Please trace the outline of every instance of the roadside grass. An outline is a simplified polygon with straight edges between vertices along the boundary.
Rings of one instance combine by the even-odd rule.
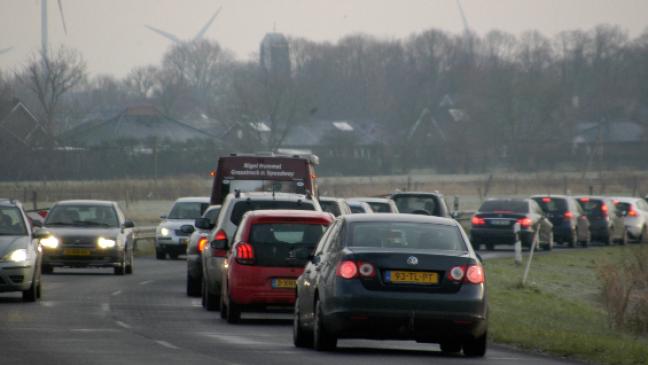
[[[489,260],[485,262],[490,304],[490,330],[491,340],[497,343],[509,344],[520,348],[602,364],[648,364],[648,337],[639,337],[611,328],[601,300],[601,287],[596,272],[597,264],[607,262],[620,262],[621,255],[634,253],[641,248],[635,244],[628,247],[608,247],[540,255],[534,257],[528,282],[524,288],[520,284],[524,267],[515,265],[512,258]]]

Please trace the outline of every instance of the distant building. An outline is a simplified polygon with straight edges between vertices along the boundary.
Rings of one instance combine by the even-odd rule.
[[[274,79],[283,80],[290,78],[291,70],[290,54],[288,41],[284,35],[279,33],[267,33],[261,42],[260,51],[260,64],[263,70]]]

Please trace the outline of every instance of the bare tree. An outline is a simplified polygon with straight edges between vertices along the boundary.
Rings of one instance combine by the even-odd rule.
[[[158,77],[159,69],[154,66],[150,65],[135,68],[129,72],[124,81],[127,89],[135,98],[146,99],[152,96],[153,94],[159,86]]]
[[[54,122],[63,96],[73,88],[81,83],[86,78],[86,65],[80,53],[73,49],[62,47],[52,55],[48,57],[33,57],[31,61],[18,76],[19,78],[34,95],[37,99],[43,115],[43,124],[47,132],[51,136],[55,136],[55,131]]]

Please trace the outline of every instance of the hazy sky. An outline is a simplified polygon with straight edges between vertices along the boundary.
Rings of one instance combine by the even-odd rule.
[[[91,74],[105,73],[123,77],[133,66],[159,63],[170,42],[145,28],[145,23],[174,34],[183,39],[191,39],[221,5],[223,10],[207,33],[206,38],[215,40],[234,52],[239,59],[247,58],[258,50],[259,43],[265,33],[273,30],[275,23],[277,31],[318,41],[326,40],[335,41],[344,35],[360,32],[387,38],[401,38],[429,28],[436,28],[459,33],[463,27],[456,0],[62,0],[69,34],[64,34],[55,0],[48,0],[50,45],[55,47],[61,44],[78,49],[83,53]],[[588,29],[597,24],[604,23],[620,25],[632,36],[640,34],[648,25],[648,0],[461,0],[471,28],[481,35],[495,28],[518,34],[529,29],[536,29],[551,36],[563,30],[574,29]],[[17,70],[40,48],[40,0],[0,0],[0,49],[15,47],[11,52],[0,55],[0,69],[6,71]]]

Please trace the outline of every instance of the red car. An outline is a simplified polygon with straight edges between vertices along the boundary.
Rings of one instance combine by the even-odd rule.
[[[295,290],[296,280],[303,272],[305,265],[327,227],[334,221],[332,214],[316,211],[284,210],[259,210],[246,213],[235,236],[224,265],[222,292],[221,317],[232,323],[239,322],[242,311],[264,311],[275,308],[291,309],[295,302]]]

